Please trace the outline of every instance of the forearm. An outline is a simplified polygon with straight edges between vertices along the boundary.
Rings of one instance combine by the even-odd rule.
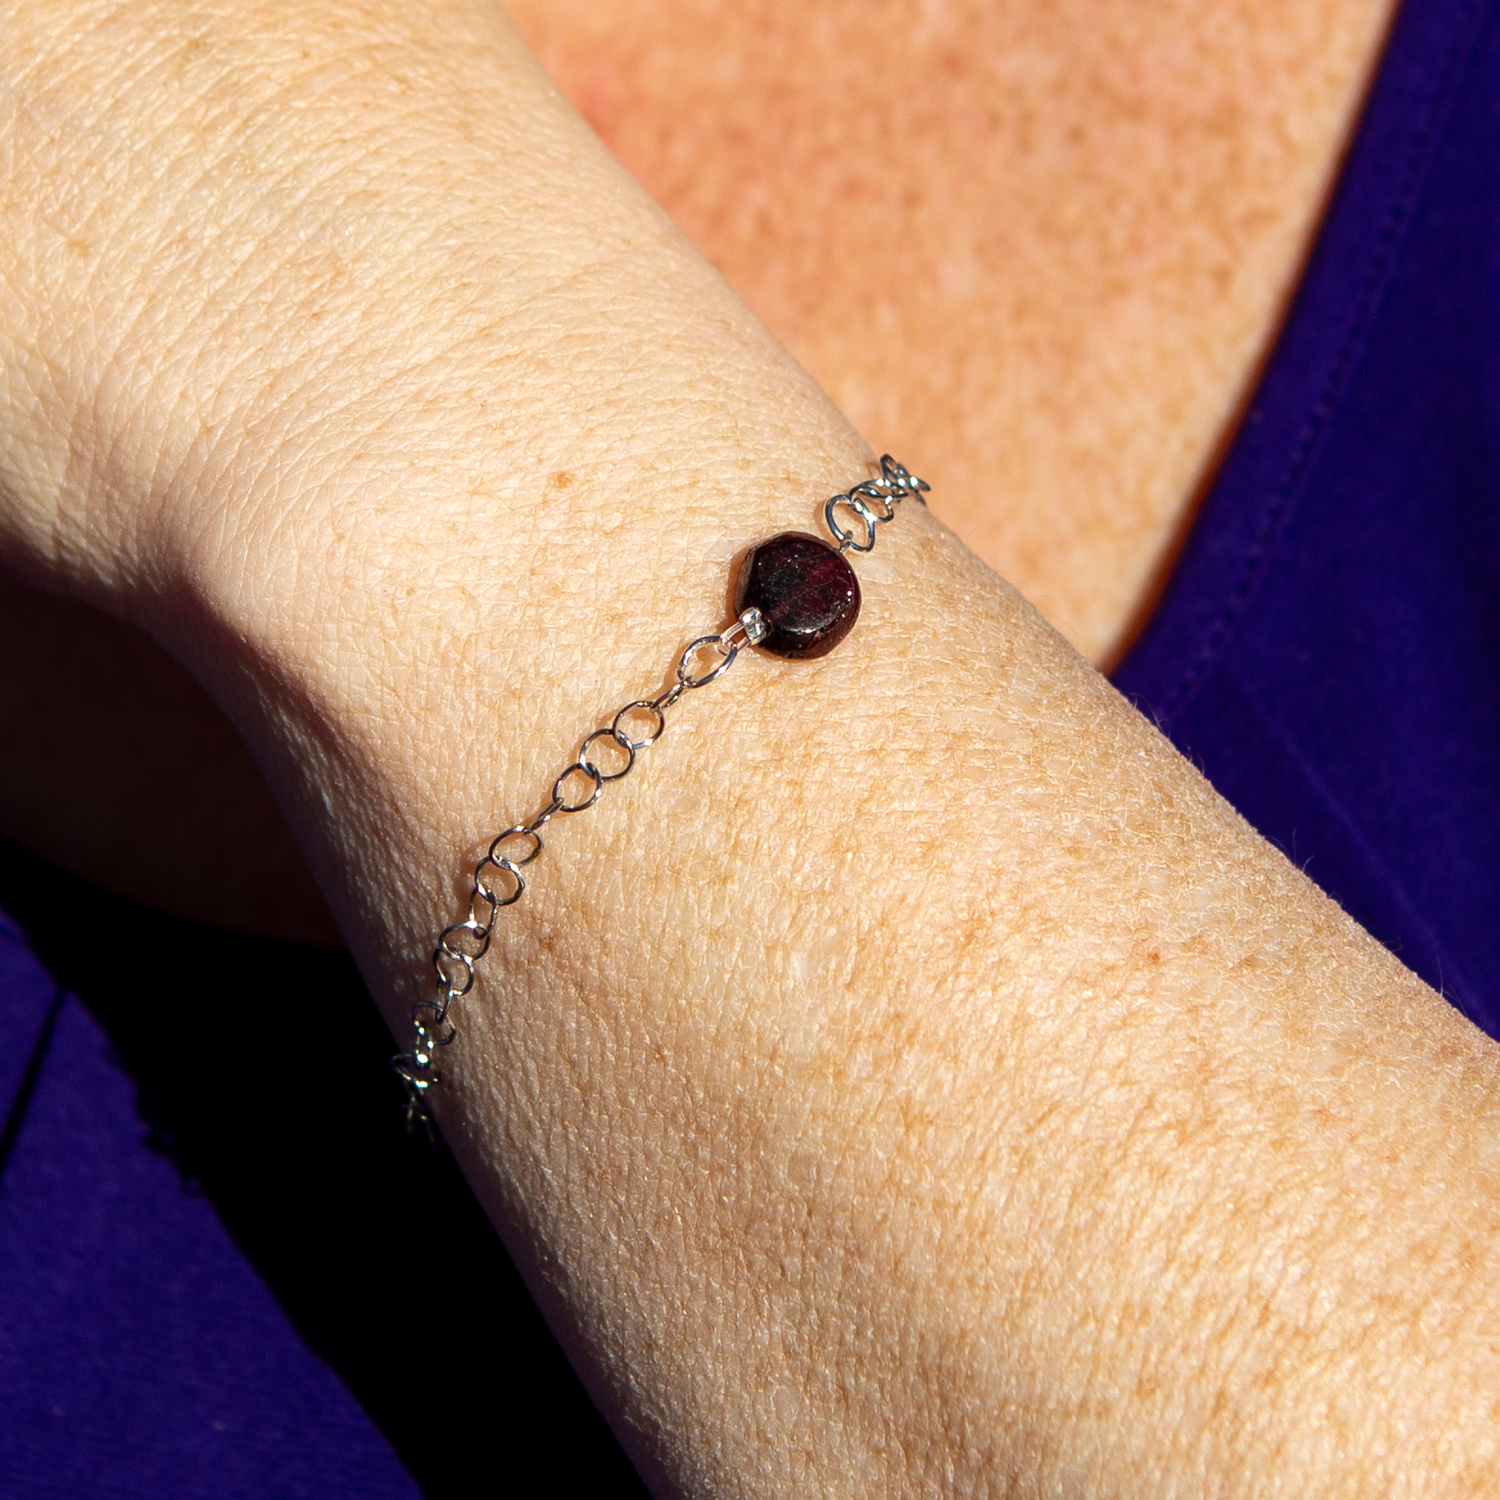
[[[1495,1102],[1492,1050],[1248,832],[1169,748],[932,520],[908,506],[863,571],[865,614],[846,645],[812,665],[745,657],[725,683],[684,701],[637,774],[555,833],[463,1002],[441,1092],[444,1131],[636,1450],[689,1493],[1000,1493],[1032,1483],[1111,1495],[1165,1482],[1187,1493],[1388,1493],[1482,1492],[1492,1484]],[[16,13],[43,61],[11,76],[4,386],[6,537],[17,570],[133,615],[188,661],[239,723],[273,782],[398,1035],[487,835],[536,810],[584,733],[623,702],[658,690],[684,642],[725,622],[729,558],[774,530],[813,528],[817,503],[862,474],[868,450],[567,113],[495,17],[459,7],[371,16],[336,8],[154,14],[129,5],[96,32],[82,7]],[[111,193],[65,156],[86,143]]]

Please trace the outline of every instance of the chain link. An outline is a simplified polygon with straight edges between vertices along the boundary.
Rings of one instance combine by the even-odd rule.
[[[863,482],[829,498],[824,507],[824,521],[841,554],[847,551],[866,552],[874,550],[876,527],[893,519],[902,500],[911,497],[924,504],[922,497],[930,488],[925,481],[913,475],[888,454],[881,458],[881,474],[879,478]],[[861,524],[862,534],[853,530],[840,518],[841,511],[853,515]],[[881,510],[874,509],[872,502],[879,502]]]
[[[414,1038],[409,1050],[392,1058],[392,1067],[404,1083],[407,1130],[423,1126],[431,1137],[435,1127],[427,1094],[440,1080],[437,1050],[452,1044],[459,1032],[449,1015],[453,1002],[468,994],[475,982],[475,964],[488,952],[499,911],[520,901],[527,883],[522,871],[544,851],[543,829],[558,815],[582,812],[596,804],[606,786],[624,779],[637,766],[639,752],[658,742],[667,728],[667,714],[686,693],[710,685],[730,670],[743,647],[763,639],[766,627],[757,610],[748,610],[720,633],[699,637],[680,652],[673,683],[654,698],[633,700],[585,737],[574,760],[555,779],[548,804],[527,823],[513,825],[494,837],[474,871],[465,918],[441,931],[431,962],[437,978],[433,998],[416,1001],[410,1012]],[[930,486],[885,454],[879,477],[856,485],[826,501],[823,518],[839,552],[872,550],[878,526],[892,520],[902,499],[921,499]],[[593,757],[593,747],[613,743],[624,762],[609,770]],[[861,523],[861,531],[853,531],[840,516],[851,515]]]

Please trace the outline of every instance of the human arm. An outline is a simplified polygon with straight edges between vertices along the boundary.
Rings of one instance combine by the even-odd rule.
[[[724,683],[682,705],[638,777],[555,837],[460,1014],[443,1119],[471,1177],[636,1450],[689,1493],[1000,1491],[1027,1478],[1123,1494],[1169,1474],[1183,1491],[1382,1493],[1398,1470],[1418,1493],[1484,1491],[1492,1397],[1493,1051],[1267,849],[1024,605],[909,506],[865,571],[866,613],[854,637],[821,665],[744,660]],[[411,15],[346,11],[85,9],[18,10],[40,39],[10,127],[5,392],[7,555],[28,580],[72,592],[144,623],[206,681],[257,750],[397,1031],[483,837],[530,810],[599,714],[657,686],[684,640],[722,622],[729,555],[775,529],[811,526],[818,500],[861,474],[869,452],[576,124],[492,15],[455,6]]]

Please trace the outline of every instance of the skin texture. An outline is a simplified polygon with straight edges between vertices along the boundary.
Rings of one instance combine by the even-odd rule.
[[[1128,0],[885,0],[791,8],[774,0],[658,0],[648,8],[612,0],[513,0],[510,10],[545,66],[612,149],[857,425],[942,483],[933,503],[944,520],[1096,664],[1115,661],[1155,600],[1161,578],[1282,317],[1385,33],[1390,6],[1365,0],[1138,4]]]
[[[746,655],[725,681],[687,697],[637,775],[556,833],[462,1006],[439,1109],[472,1182],[631,1450],[662,1495],[1480,1496],[1495,1492],[1500,1391],[1500,1066],[1496,1050],[1256,837],[1040,616],[928,513],[908,505],[863,569],[861,625],[837,653],[801,666]],[[587,725],[661,684],[677,648],[725,619],[726,560],[764,534],[813,526],[818,499],[869,469],[856,432],[571,113],[500,16],[485,6],[83,5],[12,5],[0,229],[0,540],[16,576],[134,621],[190,668],[247,740],[397,1034],[487,831],[536,809]]]
[[[1388,15],[1386,0],[1168,5],[1092,0],[1087,6],[827,0],[814,7],[659,0],[646,9],[598,0],[517,0],[511,11],[544,64],[607,143],[858,426],[939,482],[932,502],[943,519],[1095,663],[1111,663],[1147,615],[1277,324],[1356,113]],[[261,780],[190,681],[115,623],[75,604],[37,605],[13,589],[2,602],[8,620],[25,620],[25,658],[0,665],[0,720],[21,728],[0,736],[0,830],[60,862],[180,914],[305,940],[338,939],[285,831],[268,817]],[[42,725],[83,725],[62,758]],[[230,865],[216,851],[245,845],[245,829],[260,829],[253,856]],[[108,862],[80,853],[102,835],[112,847]],[[170,778],[153,746],[175,746]]]

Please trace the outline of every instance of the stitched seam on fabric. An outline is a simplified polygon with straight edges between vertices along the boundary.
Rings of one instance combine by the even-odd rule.
[[[1221,653],[1231,631],[1248,602],[1294,495],[1303,481],[1357,365],[1395,268],[1397,246],[1414,218],[1414,204],[1425,184],[1427,167],[1456,94],[1461,61],[1467,62],[1475,40],[1471,28],[1483,0],[1472,0],[1460,10],[1458,25],[1409,147],[1398,190],[1381,231],[1345,333],[1319,395],[1297,441],[1290,462],[1259,527],[1229,599],[1160,711],[1166,722],[1195,692]]]
[[[44,1063],[49,1052],[66,993],[59,985],[55,990],[30,1052],[18,1086],[6,1116],[4,1127],[0,1131],[0,1186],[17,1142]]]

